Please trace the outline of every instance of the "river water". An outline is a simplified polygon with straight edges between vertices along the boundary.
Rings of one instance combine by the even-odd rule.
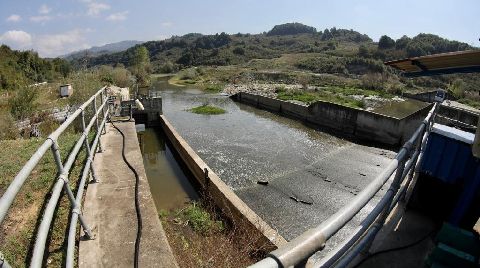
[[[168,84],[166,78],[155,80],[151,90],[161,92],[163,100],[163,113],[179,133],[220,178],[251,208],[286,239],[291,240],[308,229],[318,225],[346,204],[376,176],[380,173],[391,160],[395,153],[388,150],[361,145],[308,127],[300,122],[242,104],[234,102],[227,97],[219,94],[206,94],[200,90],[189,87],[177,87]],[[180,183],[166,182],[157,182],[163,177],[169,177],[165,172],[182,177],[182,172],[175,168],[170,171],[163,171],[164,165],[160,163],[172,160],[171,152],[158,133],[148,130],[144,135],[144,145],[145,165],[155,201],[160,203],[175,200],[179,204],[194,197],[190,196],[194,191]],[[341,231],[330,240],[327,248],[333,246],[347,236],[351,231],[372,208],[374,203],[370,204]],[[210,104],[225,109],[227,113],[219,115],[202,115],[190,113],[189,109],[204,104]],[[170,189],[190,189],[177,197],[167,194],[178,191]],[[269,181],[268,186],[256,184],[258,180]],[[295,198],[309,203],[295,202]],[[372,202],[378,201],[377,196]]]

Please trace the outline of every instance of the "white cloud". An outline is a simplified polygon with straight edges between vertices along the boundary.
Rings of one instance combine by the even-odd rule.
[[[21,21],[21,16],[16,14],[13,14],[9,16],[6,20],[8,22],[17,22]]]
[[[110,9],[110,6],[108,4],[100,3],[92,1],[83,1],[87,3],[88,11],[87,9],[87,14],[90,16],[96,16],[100,14],[102,12]]]
[[[51,8],[50,8],[45,4],[44,4],[39,8],[38,12],[41,14],[49,14],[51,10]]]
[[[18,30],[13,30],[3,33],[5,34],[0,35],[0,42],[10,46],[13,48],[20,49],[24,49],[29,47],[32,43],[32,36],[28,33],[24,31]]]
[[[62,55],[74,51],[89,48],[90,46],[86,43],[85,33],[92,31],[89,29],[85,30],[75,29],[64,33],[54,34],[42,35],[35,38],[35,48],[41,56],[50,57]]]
[[[38,16],[34,16],[30,17],[30,20],[34,22],[44,22],[48,21],[52,19],[52,17],[47,15],[42,15]]]
[[[173,23],[171,22],[166,21],[168,22],[162,22],[160,25],[163,27],[169,27],[173,26]]]
[[[33,36],[26,32],[18,30],[7,31],[0,36],[0,42],[9,46],[14,49],[23,50],[28,49],[32,49],[38,52],[41,57],[54,57],[66,54],[78,50],[86,49],[90,47],[86,39],[86,34],[95,30],[87,28],[88,29],[76,29],[61,33]]]
[[[106,19],[106,20],[113,21],[121,21],[126,20],[128,12],[129,11],[125,11],[117,13],[116,13],[109,15]]]

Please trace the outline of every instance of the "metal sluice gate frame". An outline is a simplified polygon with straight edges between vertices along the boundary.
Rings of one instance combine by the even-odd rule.
[[[342,243],[333,249],[324,257],[313,265],[317,267],[345,267],[350,264],[359,253],[368,251],[375,237],[384,224],[388,216],[400,199],[404,201],[406,192],[412,180],[416,180],[419,174],[420,164],[439,104],[436,102],[423,121],[410,138],[402,147],[395,157],[381,173],[346,205],[319,225],[305,232],[289,242],[268,254],[266,258],[250,266],[252,268],[268,268],[291,267],[306,262],[311,256],[325,247],[325,243],[351,220],[375,195],[393,175],[392,181],[387,191],[373,209]]]
[[[84,103],[72,114],[53,132],[49,135],[45,141],[37,150],[19,172],[10,184],[0,200],[0,224],[4,221],[11,206],[22,187],[34,169],[50,148],[53,155],[57,169],[57,179],[50,193],[50,198],[44,210],[41,222],[36,233],[36,239],[30,264],[30,267],[41,267],[43,263],[46,243],[52,221],[62,190],[67,194],[72,210],[68,236],[68,242],[66,264],[69,268],[74,266],[74,258],[77,228],[77,224],[79,220],[84,231],[86,238],[93,239],[94,235],[90,227],[83,217],[81,211],[81,204],[87,177],[91,172],[93,182],[97,182],[96,175],[92,165],[97,148],[102,152],[102,147],[100,141],[100,137],[105,130],[105,126],[109,112],[109,106],[107,102],[106,86],[99,90]],[[60,136],[79,116],[81,119],[81,123],[83,131],[81,136],[77,140],[66,161],[62,163],[58,142]],[[85,147],[86,153],[86,159],[80,179],[78,183],[78,190],[75,197],[69,184],[69,173],[74,163],[76,158],[82,147]],[[90,145],[88,137],[90,131],[94,125],[96,125],[96,136]],[[93,114],[86,126],[86,114],[88,108],[93,109]],[[0,252],[0,267],[10,267]],[[100,98],[100,106],[97,105],[97,98]]]

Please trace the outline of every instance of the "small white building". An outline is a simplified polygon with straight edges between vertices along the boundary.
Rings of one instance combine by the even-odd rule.
[[[73,93],[73,88],[71,84],[64,84],[66,85],[61,85],[60,88],[60,96],[63,97],[68,97],[72,95]]]

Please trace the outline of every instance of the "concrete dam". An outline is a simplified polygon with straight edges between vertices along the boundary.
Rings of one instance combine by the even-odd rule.
[[[343,206],[383,170],[395,154],[392,146],[379,148],[347,138],[309,127],[300,121],[234,101],[228,97],[215,94],[205,94],[197,89],[175,88],[160,79],[153,90],[161,91],[163,102],[162,106],[164,116],[192,148],[231,190],[282,237],[288,241],[319,224]],[[329,241],[326,250],[317,253],[319,257],[326,253],[347,235],[372,209],[373,205],[367,205],[355,218]],[[211,104],[225,109],[228,113],[213,116],[193,114],[187,110],[203,104]],[[383,193],[381,190],[370,203],[375,204]],[[268,182],[268,185],[260,185],[257,181]],[[154,200],[156,193],[152,190]]]

